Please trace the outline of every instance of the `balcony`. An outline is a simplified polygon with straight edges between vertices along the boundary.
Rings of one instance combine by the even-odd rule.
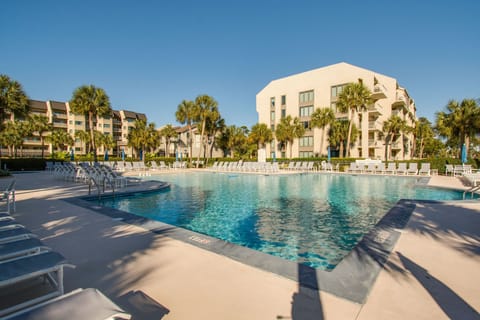
[[[68,119],[68,118],[67,114],[63,113],[54,113],[53,116],[54,119]]]
[[[368,112],[373,115],[379,116],[383,114],[383,106],[378,103],[374,103],[374,104],[368,107]]]
[[[394,142],[389,145],[391,145],[391,149],[394,150],[401,150],[402,148],[402,146],[400,142]]]
[[[348,113],[344,112],[346,113],[338,112],[340,111],[335,111],[335,118],[338,119],[347,119],[348,117]]]
[[[373,100],[377,100],[386,98],[386,92],[387,90],[385,86],[381,84],[378,83],[374,85],[373,91],[371,95],[371,97]]]
[[[398,94],[397,93],[396,98],[392,105],[392,109],[396,109],[403,108],[406,110],[407,110],[407,101],[408,101],[406,97],[405,96],[401,94]]]
[[[371,130],[381,130],[382,124],[380,121],[368,121],[368,129]]]
[[[54,128],[67,128],[67,123],[59,122],[54,122],[53,125]]]

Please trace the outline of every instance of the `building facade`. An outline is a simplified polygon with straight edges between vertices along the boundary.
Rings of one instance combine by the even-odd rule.
[[[348,114],[338,112],[336,108],[336,101],[344,86],[353,82],[361,82],[372,91],[372,102],[366,110],[355,114],[353,121],[359,131],[358,139],[354,140],[350,151],[351,157],[378,159],[385,160],[385,136],[382,131],[384,122],[388,120],[392,115],[397,115],[402,119],[406,121],[407,125],[413,127],[416,120],[416,110],[415,103],[405,88],[400,87],[396,79],[362,68],[342,62],[340,63],[297,74],[272,81],[256,95],[256,108],[258,115],[259,123],[265,123],[274,131],[281,119],[291,114],[292,118],[298,117],[306,129],[304,136],[294,140],[291,157],[304,157],[323,156],[327,155],[328,141],[328,134],[322,135],[323,130],[329,129],[310,128],[311,113],[318,108],[332,108],[337,119],[346,119]],[[404,132],[398,139],[389,143],[389,159],[396,160],[407,160],[411,158],[411,152],[413,144],[413,134]],[[279,145],[278,141],[274,140],[266,148],[267,156],[284,158],[290,156],[285,148]],[[320,143],[323,135],[325,140]]]
[[[53,126],[54,130],[63,130],[69,133],[75,140],[73,148],[75,154],[83,155],[87,153],[86,144],[78,138],[75,138],[75,133],[79,131],[89,132],[89,128],[88,117],[84,115],[77,115],[70,111],[69,102],[47,101],[29,100],[29,113],[45,116]],[[133,156],[133,152],[132,148],[128,146],[128,135],[136,120],[142,120],[147,121],[146,114],[123,110],[113,110],[110,115],[102,117],[95,117],[93,124],[96,130],[106,135],[111,135],[116,143],[116,148],[108,150],[109,154],[113,156],[120,156],[123,149],[125,156]],[[42,148],[40,138],[37,134],[33,136],[25,138],[22,152],[23,156],[27,156],[36,157],[41,155]],[[45,143],[44,152],[46,156],[55,151],[52,144]],[[106,152],[100,145],[97,149],[97,154],[102,154]],[[70,151],[69,146],[65,146],[63,151]],[[16,119],[12,116],[12,121],[24,119]],[[6,154],[7,150],[2,150],[2,154]]]

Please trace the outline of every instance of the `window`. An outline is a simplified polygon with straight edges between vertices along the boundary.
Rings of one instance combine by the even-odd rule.
[[[104,124],[103,127],[106,128],[110,128],[110,124]]]
[[[73,121],[71,120],[69,120],[69,124],[72,125],[73,123]]]
[[[270,148],[273,150],[275,150],[275,140],[272,140],[270,143]]]
[[[270,107],[275,107],[275,97],[271,97],[270,100]]]
[[[303,126],[306,130],[309,130],[311,128],[310,125],[310,121],[303,121],[301,122]]]
[[[281,112],[281,117],[282,119],[286,117],[286,109],[282,109]]]
[[[282,95],[281,98],[281,103],[282,107],[284,105],[286,105],[286,95]]]
[[[274,122],[275,120],[275,111],[271,111],[270,118],[271,122]]]
[[[314,106],[313,108],[313,105],[311,106],[300,107],[300,117],[310,117],[313,112]]]
[[[75,125],[78,125],[79,126],[83,124],[83,122],[81,121],[75,121]]]
[[[299,100],[300,104],[309,103],[307,102],[312,102],[313,104],[314,98],[314,91],[312,90],[308,91],[302,92],[299,94]]]
[[[346,85],[347,84],[341,84],[343,85],[332,86],[331,89],[331,98],[335,98],[341,93],[343,89]]]
[[[313,151],[300,151],[299,153],[299,157],[302,158],[309,158],[313,157]]]
[[[274,131],[275,130],[275,126],[273,123],[271,126],[271,130]]]
[[[313,145],[313,136],[305,136],[300,138],[299,139],[299,146],[302,147],[312,147]]]

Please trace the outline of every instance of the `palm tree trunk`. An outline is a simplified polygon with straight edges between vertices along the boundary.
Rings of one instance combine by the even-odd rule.
[[[319,153],[321,157],[322,155],[323,149],[323,145],[325,134],[325,128],[327,127],[323,127],[322,130],[323,130],[322,133],[322,137],[320,143],[320,151]]]
[[[293,141],[291,142],[287,142],[289,146],[290,155],[290,159],[292,159],[292,155]]]
[[[424,144],[424,142],[423,137],[420,141],[420,148],[419,157],[422,158],[423,158]]]
[[[200,140],[200,144],[201,148],[199,149],[197,159],[196,168],[198,168],[202,149],[203,145],[203,138],[206,124],[206,120],[204,119],[202,123],[201,136]]]
[[[44,139],[42,135],[43,134],[40,134],[41,144],[41,157],[43,160],[44,156]]]
[[[416,135],[413,135],[412,144],[411,156],[414,157],[415,157],[417,146],[416,139],[417,139]]]
[[[470,137],[468,135],[466,135],[464,141],[465,141],[466,151],[467,157],[469,153]]]
[[[191,166],[193,151],[193,140],[192,142],[193,136],[193,131],[191,125],[192,124],[188,124],[189,133],[189,137],[187,142],[189,145],[190,152],[189,153],[189,163]]]
[[[388,151],[389,139],[388,136],[385,142],[385,161],[388,161]]]
[[[350,141],[352,129],[353,124],[354,110],[355,109],[352,109],[350,114],[349,125],[347,139],[346,149],[346,153],[347,159],[350,155]]]
[[[343,158],[344,156],[344,141],[342,140],[340,141],[339,150],[339,154],[340,158]]]
[[[94,137],[93,119],[93,115],[90,111],[89,113],[89,126],[90,132],[91,146],[93,150],[94,160],[94,162],[97,162],[97,154],[96,145]]]

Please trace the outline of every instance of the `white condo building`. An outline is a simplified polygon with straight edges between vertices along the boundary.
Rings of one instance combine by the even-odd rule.
[[[259,122],[267,124],[274,130],[282,118],[287,116],[298,117],[307,129],[303,137],[296,139],[293,144],[292,157],[304,157],[323,156],[327,154],[328,140],[328,134],[324,134],[325,140],[321,145],[322,129],[316,128],[310,129],[311,114],[318,108],[332,108],[337,118],[346,118],[348,114],[337,112],[335,104],[337,97],[346,84],[361,81],[372,93],[373,102],[366,111],[360,112],[355,115],[353,120],[359,131],[359,136],[350,150],[351,157],[378,159],[384,160],[385,150],[385,140],[382,131],[383,123],[393,115],[397,115],[406,121],[407,125],[413,127],[416,119],[416,109],[414,101],[409,95],[406,89],[400,86],[396,79],[379,73],[342,62],[332,65],[274,80],[261,90],[256,96],[256,106]],[[410,160],[413,143],[413,134],[404,132],[398,139],[390,142],[389,147],[392,160]],[[274,140],[266,148],[267,155],[271,157],[285,158],[290,154]],[[323,144],[323,150],[319,149]]]

